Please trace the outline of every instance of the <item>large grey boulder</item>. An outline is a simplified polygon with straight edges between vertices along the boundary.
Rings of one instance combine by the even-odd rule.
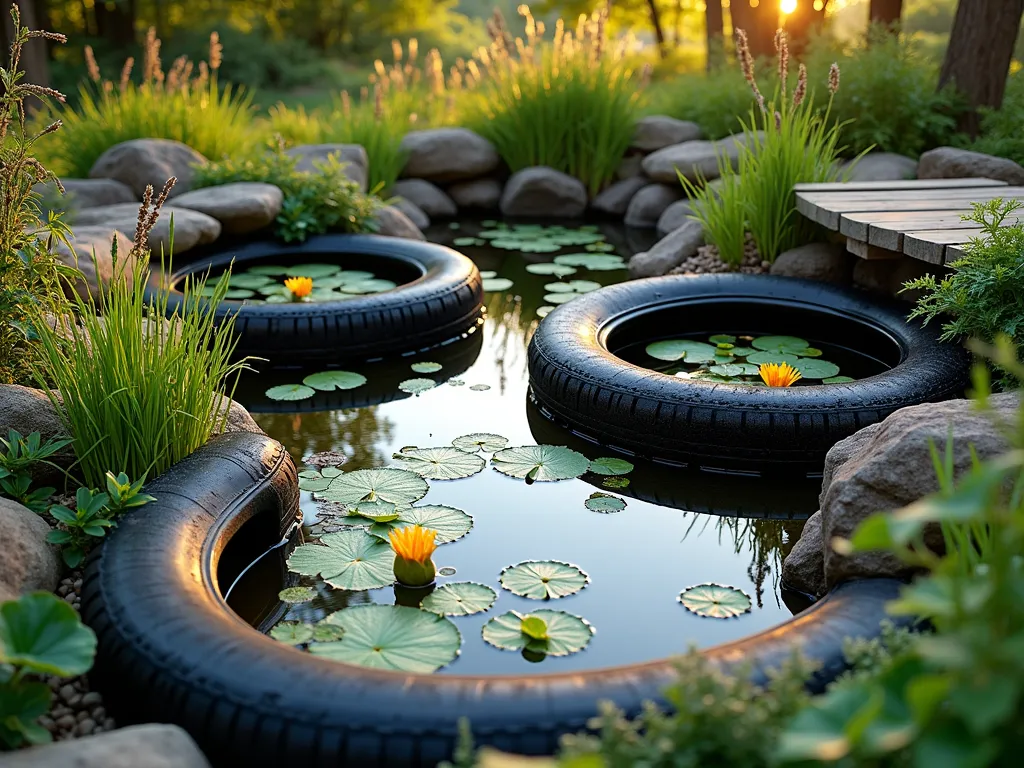
[[[168,196],[173,197],[189,191],[194,174],[194,167],[206,164],[206,158],[195,150],[180,142],[166,139],[134,139],[110,147],[96,160],[89,173],[91,179],[114,179],[123,183],[131,189],[137,199],[141,200],[147,186],[152,184],[155,194],[159,192],[170,177],[174,177],[178,180]]]
[[[638,153],[625,156],[620,162],[616,172],[616,179],[623,180],[644,175],[642,164],[646,155]]]
[[[682,199],[670,204],[662,213],[657,220],[656,229],[659,237],[664,237],[677,229],[690,220],[694,212],[693,201],[688,199]]]
[[[513,174],[507,182],[500,203],[500,210],[504,215],[514,217],[560,217],[571,218],[581,216],[587,207],[587,192],[582,182],[573,177],[546,166],[538,166],[524,169]]]
[[[660,217],[669,206],[684,197],[683,190],[677,182],[675,185],[667,184],[650,184],[642,188],[632,197],[625,215],[624,222],[627,226],[642,228],[655,228]]]
[[[34,191],[42,197],[42,204],[53,210],[79,210],[96,206],[140,201],[129,186],[117,180],[104,178],[92,179],[65,178],[60,180],[65,190],[63,197],[53,181],[34,185]]]
[[[129,279],[133,274],[134,264],[126,259],[132,247],[132,241],[121,229],[110,225],[75,225],[67,244],[59,241],[54,248],[54,254],[60,262],[79,271],[81,278],[65,284],[65,292],[73,291],[85,299],[90,295],[95,299],[100,300],[100,283],[109,281],[114,274],[113,253],[113,244],[116,239],[120,267],[118,271]],[[137,208],[138,204],[126,204]]]
[[[486,175],[500,166],[500,158],[496,149],[490,141],[465,128],[436,128],[409,132],[401,139],[400,150],[408,156],[402,175],[406,177],[421,178],[433,181],[453,181],[471,179]]]
[[[836,553],[830,545],[836,537],[848,539],[864,519],[877,512],[892,512],[939,490],[929,447],[930,440],[943,452],[952,429],[953,474],[956,479],[971,471],[975,455],[983,461],[1007,452],[1008,445],[1002,433],[988,415],[979,412],[971,400],[954,400],[902,408],[880,423],[869,427],[838,443],[826,457],[820,501],[825,584],[827,589],[844,580],[865,577],[904,577],[910,573],[906,565],[892,555],[882,552],[866,552],[846,556]],[[1008,423],[1015,423],[1018,406],[1017,394],[1003,394],[992,397],[997,416]],[[925,543],[940,550],[943,540],[936,525],[926,531]]]
[[[287,150],[285,154],[298,159],[295,170],[312,173],[316,172],[318,166],[328,162],[333,157],[344,166],[344,174],[358,185],[362,191],[367,192],[369,159],[365,148],[360,145],[352,144],[329,143],[321,144],[300,145]]]
[[[219,221],[224,233],[240,235],[258,231],[269,226],[281,211],[283,200],[283,192],[275,185],[257,182],[236,182],[187,192],[175,198],[175,207],[190,209],[207,215]]]
[[[918,168],[918,162],[912,158],[894,153],[882,152],[872,152],[857,160],[844,164],[842,170],[846,172],[845,180],[851,182],[878,181],[892,181],[916,178]]]
[[[0,603],[16,598],[21,594],[39,590],[52,592],[57,588],[62,570],[58,549],[45,541],[51,528],[41,516],[13,500],[0,497]]]
[[[1000,180],[1012,185],[1024,185],[1024,167],[1009,159],[952,147],[940,147],[924,153],[920,158],[917,173],[918,179],[953,178],[965,178],[978,177]]]
[[[378,226],[378,233],[382,235],[396,237],[419,240],[427,240],[420,229],[401,211],[393,206],[384,205],[378,208],[375,218]]]
[[[763,132],[758,131],[753,137],[742,134],[731,135],[717,141],[694,140],[666,147],[647,156],[642,163],[643,172],[653,180],[664,183],[678,183],[678,172],[693,183],[702,178],[709,181],[719,178],[719,159],[736,169],[740,155],[747,143],[753,138],[763,137]]]
[[[637,122],[631,147],[647,152],[655,151],[665,147],[699,139],[702,133],[700,127],[696,123],[685,121],[662,115],[651,115],[643,118]]]
[[[392,193],[412,203],[429,217],[451,218],[457,215],[458,208],[455,202],[440,188],[431,182],[421,179],[402,179],[395,182],[392,188]]]
[[[635,254],[629,261],[628,268],[630,276],[634,278],[653,277],[667,274],[686,259],[695,255],[704,242],[703,226],[697,221],[689,221],[654,245],[649,251]]]
[[[640,190],[649,185],[649,181],[641,176],[636,176],[613,183],[597,195],[590,203],[591,209],[599,213],[617,217],[624,216],[633,198]]]
[[[432,222],[426,212],[414,203],[402,197],[391,198],[390,206],[404,214],[418,229],[423,230],[429,227]]]
[[[209,762],[190,736],[178,726],[163,724],[147,724],[124,728],[84,738],[63,741],[7,754],[3,759],[3,768],[210,768]]]
[[[148,244],[156,259],[163,254],[170,255],[171,235],[171,220],[173,216],[174,256],[178,255],[198,246],[214,242],[219,236],[223,227],[217,219],[198,211],[166,204],[161,210],[157,222],[149,236]],[[135,204],[118,204],[87,209],[76,214],[76,226],[99,226],[134,234],[138,217],[139,206]]]
[[[447,193],[460,209],[496,210],[499,204],[503,188],[501,183],[495,179],[477,179],[468,181],[454,183],[447,188]]]
[[[804,278],[841,285],[851,284],[855,257],[848,253],[842,245],[824,242],[817,242],[797,247],[779,254],[770,269],[770,274],[779,276]]]
[[[821,527],[822,516],[820,510],[808,518],[804,526],[800,537],[783,561],[782,578],[784,586],[818,597],[823,596],[826,591],[824,568],[824,544]]]

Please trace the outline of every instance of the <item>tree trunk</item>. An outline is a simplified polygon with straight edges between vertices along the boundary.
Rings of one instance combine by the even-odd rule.
[[[939,88],[951,84],[967,98],[971,108],[959,120],[959,128],[971,136],[977,136],[980,120],[976,108],[982,106],[997,108],[1002,104],[1008,72],[1024,11],[1024,0],[959,0],[949,43],[939,78]]]
[[[135,42],[136,0],[119,0],[112,8],[108,8],[104,2],[95,2],[94,9],[97,34],[109,42],[113,48],[120,49],[128,48]]]
[[[815,4],[810,0],[798,0],[795,10],[784,17],[784,27],[788,35],[790,49],[793,54],[800,55],[806,48],[813,33],[820,31],[828,5],[828,0],[823,1],[820,9],[816,9]]]
[[[50,83],[48,60],[45,41],[37,38],[26,43],[22,51],[20,66],[25,73],[24,82],[49,87]],[[5,65],[9,65],[9,48],[15,34],[14,22],[10,15],[10,5],[3,3],[3,20],[5,36],[5,46],[3,58]],[[39,28],[36,19],[33,0],[17,0],[22,26],[34,30]],[[33,111],[39,107],[39,102],[31,97],[26,103],[26,108]]]
[[[706,0],[706,30],[707,52],[707,70],[711,71],[722,67],[725,59],[724,38],[724,14],[721,0]]]
[[[649,11],[650,20],[654,31],[660,57],[664,59],[667,55],[667,49],[665,36],[660,17],[659,11],[657,5],[657,0],[647,0]]]
[[[869,23],[883,25],[892,29],[900,22],[902,12],[903,0],[870,0],[869,17]]]
[[[758,7],[751,7],[748,0],[734,0],[730,4],[730,13],[733,31],[741,29],[746,32],[751,53],[755,58],[770,57],[774,55],[774,36],[778,26],[778,4],[769,1],[759,2]]]

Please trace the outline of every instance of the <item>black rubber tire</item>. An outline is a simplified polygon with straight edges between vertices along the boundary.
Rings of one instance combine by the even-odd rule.
[[[185,727],[216,766],[279,766],[430,767],[451,756],[459,717],[469,717],[477,742],[524,754],[551,754],[560,735],[583,729],[600,700],[608,699],[635,715],[645,700],[661,701],[661,691],[675,676],[672,660],[568,674],[487,677],[399,674],[336,663],[293,649],[262,635],[229,611],[218,589],[218,559],[244,522],[263,514],[274,515],[272,538],[292,524],[298,511],[295,467],[279,444],[263,436],[241,433],[221,436],[146,486],[157,500],[132,512],[88,561],[82,591],[82,615],[99,637],[98,657],[91,678],[119,723],[166,722]],[[758,683],[799,649],[820,666],[808,687],[818,692],[845,667],[842,646],[846,637],[877,637],[887,602],[898,594],[898,581],[868,580],[841,585],[822,601],[783,625],[752,637],[705,651],[713,661],[726,667],[748,662]]]
[[[392,291],[331,302],[248,305],[240,301],[225,301],[217,310],[218,319],[233,315],[238,339],[237,355],[267,358],[274,363],[307,362],[313,359],[338,361],[374,359],[393,354],[427,349],[460,336],[479,321],[483,305],[482,279],[473,261],[450,248],[419,241],[373,235],[328,234],[310,237],[303,243],[285,244],[270,240],[251,241],[193,262],[171,275],[172,294],[167,311],[179,310],[184,296],[175,290],[187,275],[218,274],[234,262],[237,267],[271,258],[300,262],[320,254],[348,254],[351,268],[360,269],[369,265],[396,272],[408,281]]]
[[[543,414],[586,438],[620,452],[665,462],[726,469],[820,473],[826,452],[840,440],[906,406],[960,397],[969,381],[969,354],[957,345],[939,342],[937,330],[906,320],[907,304],[877,301],[863,294],[812,281],[777,277],[728,274],[665,277],[627,282],[595,291],[556,309],[541,323],[531,341],[528,352],[531,392]],[[850,383],[786,388],[756,388],[681,379],[626,362],[611,351],[625,340],[637,343],[689,332],[732,333],[766,332],[813,336],[825,329],[871,339],[883,354],[893,356],[889,371]],[[708,322],[708,328],[686,324]]]

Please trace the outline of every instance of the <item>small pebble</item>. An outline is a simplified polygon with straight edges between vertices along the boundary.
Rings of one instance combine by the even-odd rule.
[[[88,692],[82,697],[81,704],[84,706],[91,707],[101,703],[102,701],[102,696],[97,692]]]
[[[97,726],[94,720],[90,718],[87,718],[82,720],[75,729],[75,734],[79,736],[85,736],[91,734]]]
[[[68,714],[59,718],[55,721],[55,725],[60,729],[64,731],[74,728],[76,726],[77,722],[74,716],[70,714]]]
[[[72,709],[77,709],[81,706],[82,698],[82,694],[77,694],[68,700],[68,704]]]
[[[78,599],[77,595],[74,594],[74,592],[69,592],[63,596],[64,601],[69,604],[74,604]]]
[[[70,701],[78,692],[74,686],[70,684],[64,684],[59,691],[59,695],[62,700],[69,703]]]

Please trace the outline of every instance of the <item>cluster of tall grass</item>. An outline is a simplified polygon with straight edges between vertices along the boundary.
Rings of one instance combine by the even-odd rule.
[[[129,254],[117,254],[115,239],[113,277],[100,285],[100,296],[74,297],[75,321],[47,323],[40,308],[34,314],[44,355],[35,372],[38,384],[46,391],[68,433],[74,438],[79,472],[89,487],[103,487],[107,471],[135,478],[156,476],[203,445],[226,422],[229,402],[224,388],[245,366],[244,361],[231,362],[236,342],[231,319],[217,323],[213,311],[228,290],[227,276],[220,277],[207,300],[205,278],[186,282],[181,309],[168,312],[169,290],[148,293],[150,252],[146,242],[174,181],[172,177],[154,202],[148,188],[140,212],[133,246]]]
[[[75,177],[87,177],[93,164],[110,147],[125,141],[141,138],[173,139],[184,143],[212,160],[259,145],[260,136],[253,128],[251,97],[244,89],[219,85],[217,75],[223,51],[216,32],[211,35],[208,61],[193,62],[184,56],[177,58],[165,73],[160,57],[161,42],[151,27],[146,38],[140,82],[133,81],[134,58],[127,59],[117,82],[104,78],[89,47],[85,48],[88,80],[81,85],[77,107],[64,106],[54,111],[65,127],[48,160],[59,174]]]
[[[695,198],[694,215],[702,223],[709,241],[717,246],[722,260],[737,267],[744,258],[744,238],[749,231],[763,260],[773,261],[782,252],[813,240],[815,224],[797,213],[794,186],[798,183],[835,181],[839,176],[838,164],[841,124],[831,118],[832,102],[839,88],[840,69],[835,63],[831,66],[827,83],[829,99],[822,110],[817,109],[809,89],[807,68],[801,64],[792,93],[788,89],[790,59],[786,35],[780,31],[776,35],[778,85],[770,99],[766,99],[756,81],[754,64],[742,30],[737,32],[739,57],[743,74],[757,105],[741,123],[743,136],[733,150],[721,152],[718,165],[722,182],[716,189],[690,182],[680,174],[680,179],[690,197]]]
[[[548,166],[580,179],[594,195],[612,178],[631,140],[640,108],[640,97],[649,79],[649,69],[634,70],[629,52],[633,43],[628,37],[612,44],[607,35],[607,7],[589,16],[580,16],[574,31],[559,20],[549,41],[544,38],[545,24],[532,16],[527,5],[519,8],[526,21],[525,38],[512,38],[499,11],[487,26],[493,43],[475,55],[483,77],[465,106],[464,123],[492,141],[513,172],[528,166]]]

